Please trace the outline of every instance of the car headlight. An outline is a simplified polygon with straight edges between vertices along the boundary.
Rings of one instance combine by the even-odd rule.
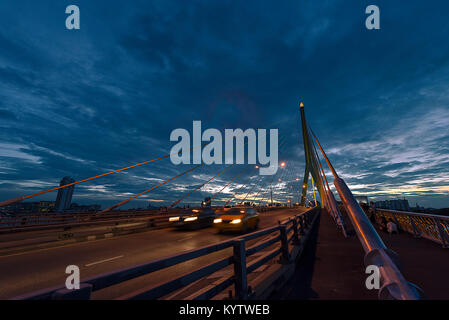
[[[189,221],[193,221],[197,220],[197,217],[189,217],[184,220],[184,221],[188,222]]]
[[[170,222],[179,221],[180,218],[178,217],[170,217],[169,220]]]
[[[241,223],[241,219],[235,219],[231,221],[232,224],[236,224]]]
[[[221,223],[222,221],[222,219],[221,218],[217,218],[216,220],[215,218],[213,222],[216,223]]]

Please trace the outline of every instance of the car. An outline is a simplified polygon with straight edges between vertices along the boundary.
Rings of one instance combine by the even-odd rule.
[[[212,226],[215,218],[216,217],[215,212],[212,208],[206,207],[202,207],[204,208],[199,208],[185,209],[181,215],[173,216],[168,219],[171,225],[177,228],[194,229]]]
[[[220,215],[215,218],[214,223],[214,227],[218,229],[220,233],[221,232],[226,231],[245,232],[249,230],[255,230],[258,228],[260,219],[259,214],[254,208],[248,207],[235,207],[226,211]]]

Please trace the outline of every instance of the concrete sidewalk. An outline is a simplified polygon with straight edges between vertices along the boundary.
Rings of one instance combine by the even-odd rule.
[[[313,235],[304,255],[298,264],[295,274],[292,279],[284,289],[271,297],[274,299],[291,299],[295,300],[299,299],[342,300],[352,300],[359,299],[370,300],[377,299],[377,290],[371,291],[366,289],[365,284],[365,269],[363,261],[364,253],[362,248],[357,238],[354,235],[346,239],[337,228],[331,217],[323,210],[320,220],[319,226]]]
[[[290,282],[283,288],[282,292],[278,292],[272,295],[271,299],[288,299],[295,300],[299,299],[350,300],[377,300],[377,290],[367,290],[365,286],[366,273],[363,261],[364,252],[358,239],[351,228],[352,226],[343,212],[351,236],[345,239],[329,215],[323,211],[319,225],[313,234],[305,253],[296,268],[296,272]],[[443,248],[438,244],[426,239],[416,239],[412,235],[403,232],[399,234],[390,235],[380,230],[376,227],[377,231],[388,248],[398,253],[401,262],[403,275],[409,281],[417,285],[424,290],[426,299],[449,299],[449,250]]]
[[[377,231],[388,248],[394,251],[399,255],[403,274],[406,279],[424,290],[425,298],[434,300],[438,299],[449,300],[449,249],[443,247],[439,244],[424,238],[415,238],[411,234],[403,232],[396,234],[389,235],[388,233],[381,231],[376,227]]]

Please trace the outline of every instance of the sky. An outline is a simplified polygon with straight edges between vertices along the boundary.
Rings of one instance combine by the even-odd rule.
[[[405,197],[413,205],[438,208],[449,206],[449,30],[447,1],[363,1],[359,0],[309,1],[166,0],[158,1],[48,1],[2,0],[0,4],[0,201],[55,187],[65,175],[78,180],[166,155],[174,144],[168,140],[173,129],[182,128],[192,131],[192,121],[201,119],[203,128],[279,128],[279,159],[288,164],[273,177],[260,177],[251,165],[235,165],[181,203],[198,204],[205,196],[212,196],[238,175],[214,200],[224,202],[237,191],[254,197],[267,196],[267,185],[273,184],[275,198],[297,200],[305,165],[298,104],[304,100],[307,121],[319,138],[335,168],[354,193],[367,196],[373,201]],[[146,190],[193,167],[189,165],[173,165],[168,158],[78,185],[72,201],[81,204],[99,203],[106,207]],[[201,167],[128,203],[127,207],[137,207],[166,205],[183,196],[226,168],[223,164]],[[65,8],[72,3],[80,7],[81,30],[67,30]],[[380,7],[380,30],[367,30],[365,7],[374,3]],[[56,191],[29,200],[55,200]]]

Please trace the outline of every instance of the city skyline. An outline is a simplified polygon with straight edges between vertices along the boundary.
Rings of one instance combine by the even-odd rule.
[[[82,11],[81,29],[73,32],[65,29],[64,4],[26,3],[30,10],[22,12],[18,3],[0,3],[0,119],[0,201],[58,186],[61,177],[68,176],[78,180],[168,154],[173,144],[168,139],[174,128],[190,128],[192,121],[201,120],[206,128],[279,128],[280,141],[289,147],[280,148],[279,160],[286,161],[292,186],[299,186],[294,180],[305,172],[299,118],[299,101],[304,101],[308,122],[319,137],[336,168],[354,192],[378,200],[407,197],[411,205],[439,208],[449,207],[449,96],[447,92],[449,65],[446,18],[437,12],[449,8],[449,4],[441,1],[439,6],[430,7],[418,1],[407,2],[407,7],[396,0],[382,5],[382,28],[373,33],[363,28],[367,0],[341,10],[342,0],[324,4],[298,3],[271,4],[261,1],[209,3],[199,1],[192,5],[177,1],[141,2],[125,7],[118,1],[78,1]],[[175,166],[166,159],[77,186],[72,203],[99,203],[104,207],[133,196],[191,167]],[[181,197],[220,171],[226,166],[207,166],[129,203],[128,207],[163,204],[170,204],[171,199]],[[180,204],[197,203],[216,192],[242,169],[237,166]],[[226,200],[254,176],[251,170],[226,189],[218,200]],[[54,192],[38,197],[35,201],[56,199]]]

